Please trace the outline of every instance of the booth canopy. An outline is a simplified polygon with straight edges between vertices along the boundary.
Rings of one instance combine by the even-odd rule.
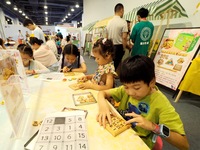
[[[114,17],[112,16],[110,17],[109,17],[97,22],[94,26],[94,28],[101,28],[102,26],[102,28],[106,26],[107,26],[108,22]]]
[[[141,8],[143,7],[149,10],[149,15],[148,20],[161,20],[161,15],[170,10],[175,12],[173,16],[170,18],[175,18],[188,17],[186,12],[184,8],[182,6],[178,1],[179,0],[158,0],[145,5],[143,5],[133,9],[133,10],[124,15],[124,19],[127,20],[131,21],[135,20],[137,11]]]
[[[92,31],[94,26],[98,21],[93,21],[95,22],[92,22],[83,27],[82,31],[83,29],[83,31],[88,30],[89,32]]]

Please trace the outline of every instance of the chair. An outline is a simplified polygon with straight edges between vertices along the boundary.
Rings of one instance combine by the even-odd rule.
[[[157,136],[156,142],[152,150],[162,150],[163,146],[162,138],[159,136]]]

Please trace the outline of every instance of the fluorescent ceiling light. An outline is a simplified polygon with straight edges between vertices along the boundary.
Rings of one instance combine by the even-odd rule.
[[[45,5],[44,8],[45,9],[49,8]]]
[[[73,12],[74,10],[72,7],[71,11]]]
[[[68,17],[69,16],[72,14],[68,13]]]
[[[79,5],[77,4],[74,6],[77,8],[79,8]]]
[[[19,13],[22,13],[22,10],[19,10]]]
[[[48,14],[47,10],[46,12],[45,10],[45,14]]]
[[[18,11],[17,10],[19,9],[15,6],[14,5],[14,10]]]
[[[6,4],[10,5],[12,3],[8,0],[6,2]]]
[[[24,16],[25,16],[25,13],[21,14]]]

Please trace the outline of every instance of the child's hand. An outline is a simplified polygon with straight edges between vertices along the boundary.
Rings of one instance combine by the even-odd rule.
[[[26,70],[26,74],[31,74],[32,75],[36,74],[34,70]]]
[[[92,83],[90,82],[84,82],[86,83],[81,83],[79,86],[80,89],[91,89],[92,87]]]
[[[126,120],[126,124],[129,124],[134,122],[135,124],[136,122],[136,126],[142,127],[144,129],[152,131],[154,130],[154,126],[152,122],[146,119],[140,115],[137,114],[133,112],[131,113],[126,113],[125,116],[128,116],[133,117],[133,118],[127,121]]]
[[[100,100],[100,102],[98,102],[99,106],[99,114],[98,112],[96,119],[98,123],[99,121],[99,124],[105,128],[106,126],[107,120],[111,126],[112,122],[111,121],[111,115],[116,116],[116,114],[110,107],[107,102],[107,100],[103,99],[105,100]]]
[[[87,77],[88,76],[85,76],[78,78],[77,82],[80,83],[82,83],[88,80]]]
[[[71,68],[69,68],[66,66],[64,67],[63,67],[62,71],[63,69],[63,73],[70,72],[71,70]]]

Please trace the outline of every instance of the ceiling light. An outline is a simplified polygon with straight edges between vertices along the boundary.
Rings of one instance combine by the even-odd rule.
[[[48,17],[45,17],[45,19],[48,19]]]
[[[11,19],[7,19],[7,22],[11,21],[9,20]]]
[[[72,14],[68,13],[68,17],[69,16]]]
[[[14,5],[14,10],[18,11],[17,10],[19,9],[15,6]]]
[[[29,17],[25,16],[26,19],[29,19],[27,18]]]
[[[21,14],[24,16],[25,16],[25,13]]]
[[[19,10],[19,13],[22,13],[22,10]]]
[[[10,5],[12,3],[8,0],[6,2],[6,4]]]
[[[76,23],[79,24],[79,22]]]
[[[71,11],[73,12],[74,10],[72,7]]]
[[[77,8],[79,8],[79,5],[77,4],[74,6]]]
[[[46,12],[45,10],[45,14],[48,14],[47,10]]]
[[[45,5],[44,8],[45,9],[49,8]]]
[[[46,25],[48,25],[48,22],[46,22]]]
[[[68,18],[67,14],[65,17],[66,18]]]

